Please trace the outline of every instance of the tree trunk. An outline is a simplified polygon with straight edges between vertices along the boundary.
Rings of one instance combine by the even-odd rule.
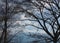
[[[7,43],[7,22],[5,18],[4,30],[4,43]]]
[[[57,43],[55,40],[53,43]]]
[[[4,43],[7,43],[7,31],[5,29],[4,38]]]
[[[57,43],[57,39],[54,39],[53,43]]]
[[[6,2],[6,6],[5,11],[6,9],[4,20],[4,43],[7,43],[7,12],[8,8],[7,10],[8,4],[7,0],[5,0]]]

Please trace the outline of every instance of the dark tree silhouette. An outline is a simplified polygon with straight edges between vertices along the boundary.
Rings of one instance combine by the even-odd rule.
[[[34,5],[36,10],[37,8],[39,13],[40,11],[40,14],[37,14],[37,15],[32,12],[33,11],[28,9],[27,11],[25,8],[25,13],[26,11],[29,15],[33,16],[40,25],[40,27],[32,25],[33,26],[40,29],[44,30],[51,38],[51,40],[49,37],[49,42],[57,43],[60,39],[60,3],[59,5],[60,1],[58,0],[36,0],[31,2],[33,5],[33,7]],[[39,15],[39,16],[38,17],[38,15]],[[27,26],[28,26],[28,25],[27,24]]]
[[[14,19],[12,17],[16,14],[20,12],[22,12],[22,11],[21,7],[16,4],[15,1],[12,0],[13,2],[14,5],[15,3],[15,6],[10,5],[12,6],[8,5],[12,3],[12,2],[11,2],[8,0],[1,0],[2,4],[1,2],[2,5],[0,5],[1,6],[0,10],[1,8],[0,12],[0,16],[1,20],[0,18],[1,23],[3,23],[2,28],[2,33],[0,39],[0,43],[8,43],[8,37],[7,39],[8,34],[7,36],[8,32],[7,33],[8,29],[8,27],[11,25],[8,25],[9,21],[14,21]],[[17,0],[16,2],[18,2]],[[3,3],[4,3],[4,4],[3,5]],[[15,21],[16,21],[16,20],[15,19]],[[10,41],[11,41],[11,40],[10,39]]]

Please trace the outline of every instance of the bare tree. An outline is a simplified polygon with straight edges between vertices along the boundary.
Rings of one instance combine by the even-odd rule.
[[[10,2],[9,0],[1,0],[2,3],[1,3],[2,5],[0,5],[1,7],[0,9],[2,10],[0,11],[0,17],[1,18],[0,21],[3,21],[1,22],[3,25],[2,25],[2,33],[0,38],[0,43],[8,43],[8,41],[7,40],[9,39],[7,37],[8,35],[7,35],[8,32],[7,31],[8,31],[8,28],[11,25],[11,23],[9,24],[9,20],[11,22],[11,21],[17,21],[12,18],[14,14],[14,15],[20,12],[22,12],[21,7],[16,4],[17,3],[17,1],[13,1],[13,0],[12,1],[13,1],[13,4],[12,4],[12,2]],[[3,3],[5,3],[3,4]],[[12,6],[12,5],[14,5]],[[11,5],[10,4],[11,4]],[[15,6],[14,6],[15,5]],[[9,24],[9,25],[8,24]],[[2,42],[3,41],[3,42]]]
[[[37,14],[37,15],[33,13],[31,9],[30,10],[28,9],[29,10],[24,9],[24,11],[28,13],[29,15],[33,16],[40,25],[40,27],[39,27],[32,25],[33,26],[40,29],[44,30],[50,37],[51,39],[50,38],[49,42],[57,43],[59,41],[60,37],[60,1],[58,0],[35,0],[30,3],[34,4],[32,5],[36,7],[34,8],[39,10],[37,11],[41,13],[39,14]],[[39,15],[39,16],[38,17],[38,15]]]

